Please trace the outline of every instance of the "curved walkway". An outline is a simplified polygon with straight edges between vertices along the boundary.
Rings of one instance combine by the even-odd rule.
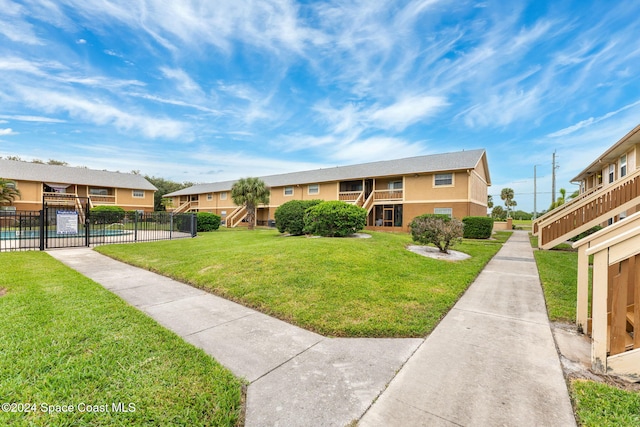
[[[427,339],[344,339],[326,338],[162,276],[115,261],[86,248],[51,251],[51,255],[112,291],[188,341],[201,348],[248,382],[246,426],[344,426],[357,419],[362,426],[575,426],[575,421],[547,316],[536,267],[526,232],[516,232],[490,262],[465,294]]]

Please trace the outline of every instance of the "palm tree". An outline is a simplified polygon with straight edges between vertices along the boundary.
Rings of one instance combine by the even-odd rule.
[[[510,188],[503,188],[501,191],[501,199],[503,200],[506,207],[507,213],[507,218],[511,217],[510,216],[510,208],[517,205],[517,203],[514,199],[514,190]]]
[[[0,178],[0,204],[4,204],[6,203],[11,204],[14,200],[20,196],[19,190],[15,188],[15,182],[7,180]]]
[[[234,203],[239,206],[245,206],[247,211],[247,218],[248,226],[251,231],[254,228],[256,215],[256,206],[261,203],[264,204],[269,203],[270,190],[263,181],[258,178],[252,177],[239,179],[231,188],[231,196]]]

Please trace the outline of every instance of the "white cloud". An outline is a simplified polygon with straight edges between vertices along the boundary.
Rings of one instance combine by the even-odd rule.
[[[75,96],[52,91],[34,89],[21,87],[18,91],[24,100],[33,107],[38,108],[50,113],[65,112],[75,119],[83,120],[99,125],[112,125],[121,131],[136,131],[149,138],[191,138],[186,124],[172,119],[164,119],[126,112],[103,101],[97,100],[90,100],[82,96]]]
[[[4,129],[0,128],[0,136],[14,135],[18,134],[15,132],[10,128],[6,128]]]
[[[203,93],[200,87],[184,70],[180,69],[176,69],[165,67],[161,67],[160,70],[164,76],[168,78],[176,81],[178,88],[183,94],[188,95],[192,94],[202,95]]]
[[[420,121],[433,116],[441,111],[445,107],[449,105],[446,98],[438,96],[408,96],[389,106],[378,109],[372,109],[368,114],[373,126],[384,129],[388,129],[403,130],[407,127]]]
[[[63,120],[54,118],[38,116],[22,115],[0,115],[0,118],[19,121],[33,122],[54,123],[64,123],[67,121]],[[2,121],[5,123],[7,121]]]
[[[87,42],[86,40],[81,38],[81,39],[76,40],[76,43],[79,44],[86,44]]]
[[[614,111],[606,113],[606,114],[597,118],[591,117],[585,120],[580,121],[574,125],[568,127],[557,131],[547,135],[548,137],[553,138],[562,137],[573,133],[584,128],[591,126],[600,122],[608,119],[622,112],[640,105],[640,101],[636,101],[636,102],[626,105],[623,107]]]

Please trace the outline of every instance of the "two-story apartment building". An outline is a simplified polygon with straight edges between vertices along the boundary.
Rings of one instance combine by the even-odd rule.
[[[413,218],[423,213],[438,213],[460,218],[467,216],[486,216],[488,187],[491,183],[486,153],[483,149],[398,159],[260,177],[270,188],[270,204],[258,207],[257,218],[258,225],[265,225],[274,218],[275,209],[287,201],[298,199],[342,200],[365,208],[368,212],[368,229],[408,230],[408,225]],[[237,226],[247,214],[231,200],[231,188],[235,181],[226,181],[192,186],[163,196],[172,200],[170,209],[174,212],[201,211],[219,214],[228,226]]]
[[[157,189],[141,175],[90,169],[81,167],[73,167],[0,159],[0,177],[13,182],[20,195],[10,206],[2,206],[0,209],[21,211],[41,209],[44,197],[52,205],[74,205],[78,197],[87,198],[91,206],[104,205],[115,205],[127,210],[154,211],[154,193]]]

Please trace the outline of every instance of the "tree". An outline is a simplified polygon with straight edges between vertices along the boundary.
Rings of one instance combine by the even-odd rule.
[[[193,183],[189,182],[180,183],[167,180],[163,178],[152,176],[144,175],[145,179],[155,186],[158,190],[154,194],[154,211],[165,211],[166,209],[167,200],[163,200],[162,196],[166,194],[186,188],[194,185]]]
[[[425,214],[414,218],[409,225],[413,241],[424,245],[432,243],[443,253],[447,254],[450,247],[462,240],[464,225],[461,221],[455,218],[451,218],[447,215],[429,214]]]
[[[11,204],[16,198],[20,197],[20,192],[15,186],[15,182],[7,180],[0,178],[0,204],[4,204],[6,203]]]
[[[506,213],[504,209],[500,206],[496,206],[492,209],[491,216],[492,218],[502,220],[506,219]]]
[[[270,190],[263,181],[255,177],[249,177],[247,178],[242,178],[233,184],[231,191],[231,196],[234,203],[239,206],[245,206],[247,211],[247,218],[248,226],[250,230],[254,229],[256,214],[256,208],[258,204],[264,204],[269,203]]]
[[[511,217],[510,216],[510,212],[512,206],[513,207],[517,205],[517,203],[514,199],[514,190],[510,188],[503,188],[501,191],[501,198],[504,202],[506,208],[507,218]]]
[[[487,200],[487,205],[488,209],[492,209],[494,206],[493,198],[492,195],[488,195]]]

